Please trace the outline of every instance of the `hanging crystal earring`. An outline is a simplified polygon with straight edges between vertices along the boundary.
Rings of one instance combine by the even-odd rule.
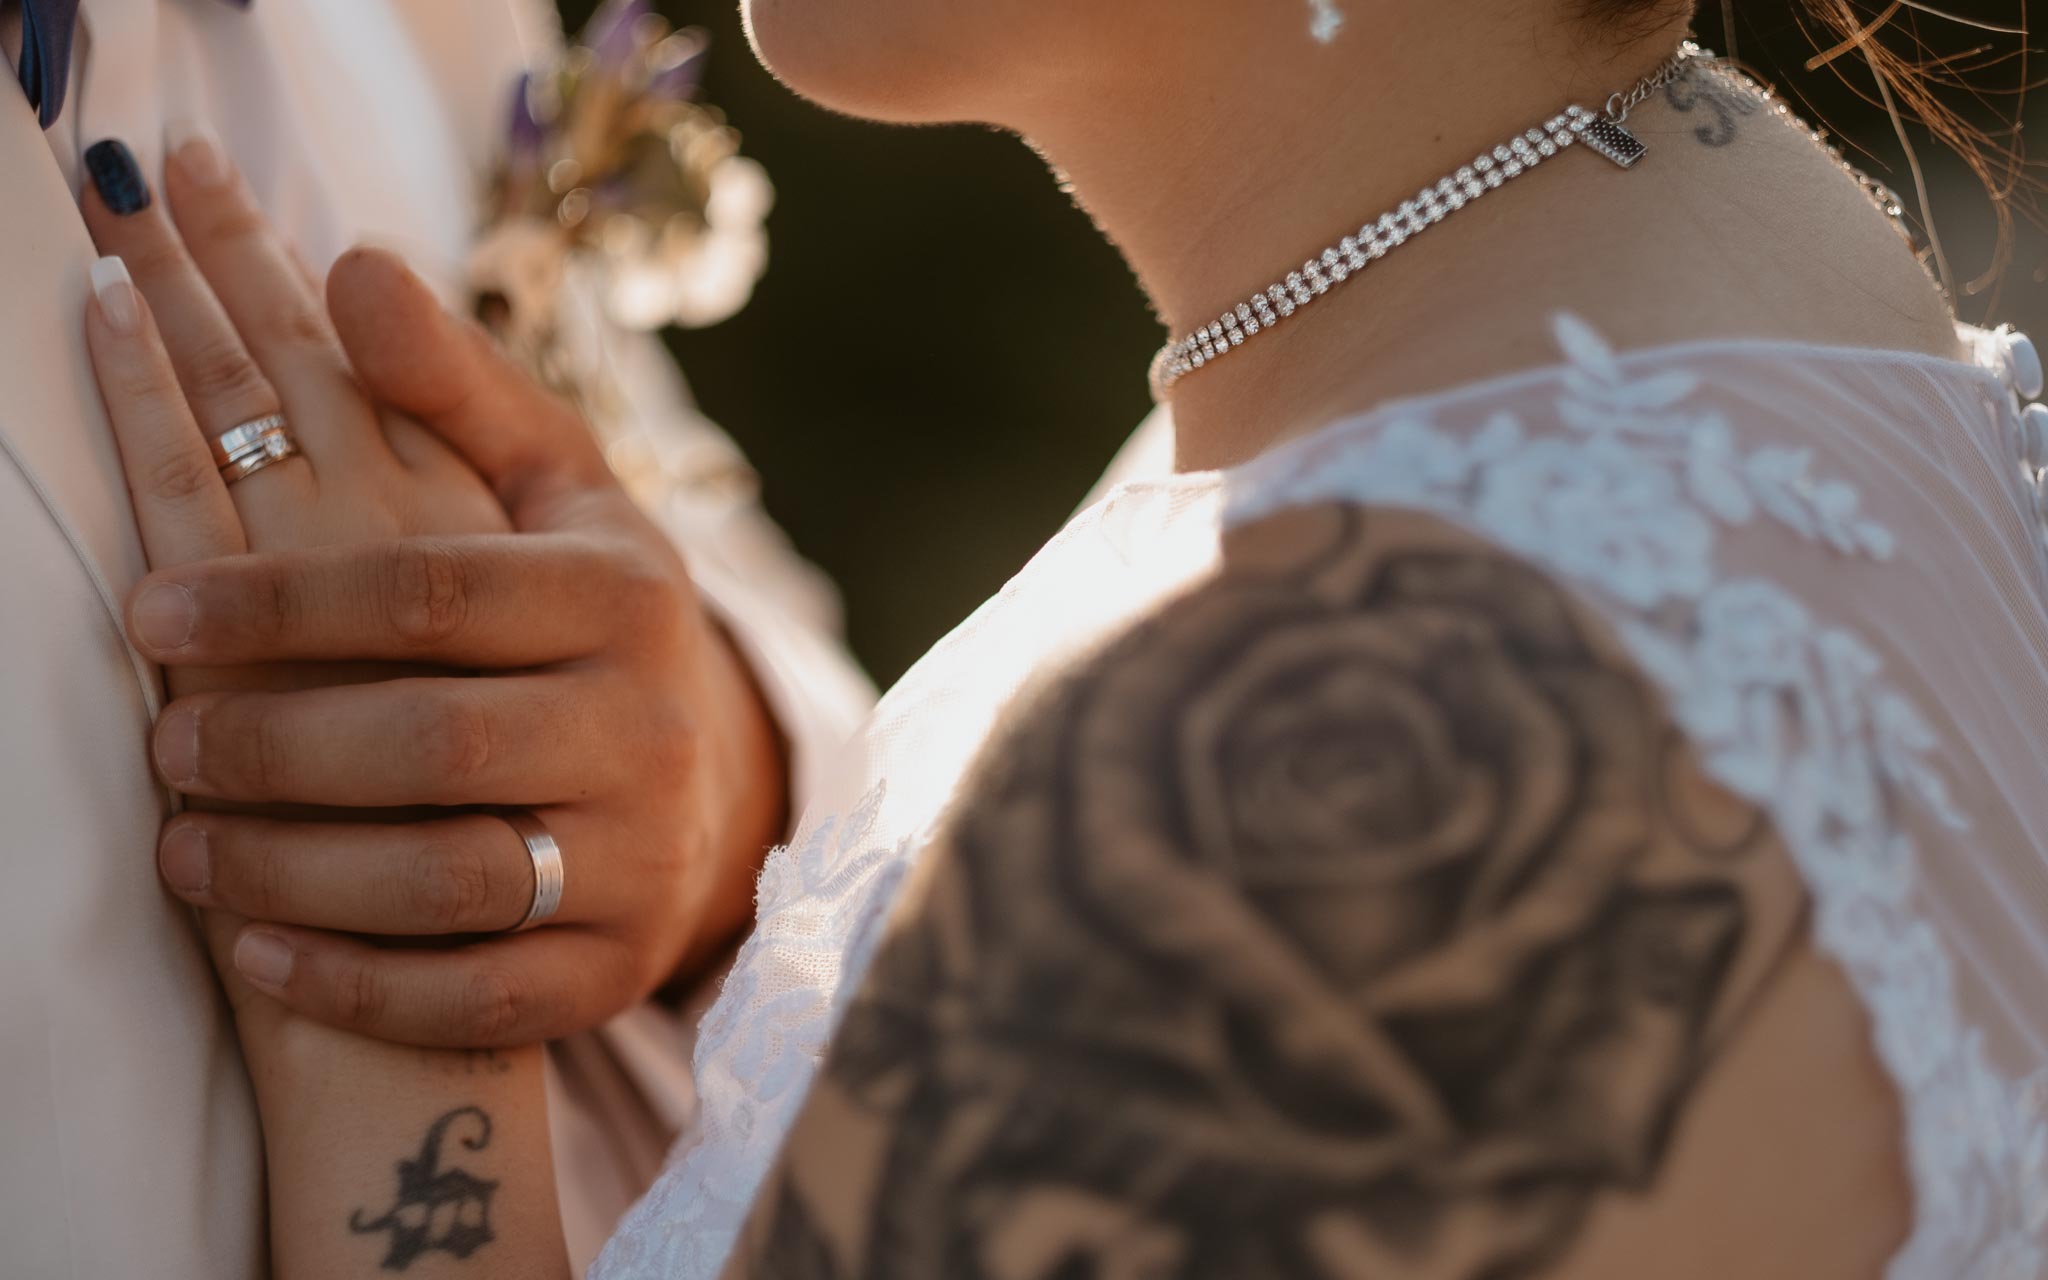
[[[1329,43],[1333,41],[1342,27],[1344,19],[1334,0],[1308,0],[1313,13],[1311,32],[1315,39],[1322,43]]]

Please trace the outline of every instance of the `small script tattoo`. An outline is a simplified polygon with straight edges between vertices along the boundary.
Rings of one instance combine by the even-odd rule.
[[[352,1212],[349,1229],[356,1234],[389,1233],[388,1248],[380,1266],[386,1271],[404,1271],[425,1254],[442,1251],[464,1260],[494,1239],[490,1218],[491,1201],[499,1182],[480,1178],[460,1168],[441,1168],[443,1141],[458,1123],[472,1132],[458,1138],[462,1148],[479,1152],[490,1144],[491,1119],[480,1107],[466,1106],[444,1113],[429,1126],[416,1156],[396,1162],[397,1192],[392,1204],[382,1214],[372,1218],[362,1208]]]
[[[1735,139],[1738,118],[1755,114],[1763,104],[1751,93],[1708,70],[1698,70],[1694,74],[1681,76],[1668,84],[1665,89],[1666,100],[1673,109],[1683,113],[1704,111],[1713,117],[1697,125],[1692,131],[1695,138],[1704,145],[1715,147],[1727,146]]]

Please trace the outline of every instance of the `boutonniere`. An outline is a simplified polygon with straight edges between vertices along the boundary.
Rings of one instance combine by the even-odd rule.
[[[601,430],[611,416],[601,345],[588,334],[594,324],[650,331],[673,323],[697,328],[726,318],[745,305],[767,262],[765,219],[774,195],[761,166],[739,154],[739,135],[697,93],[706,37],[695,29],[674,30],[642,0],[607,0],[579,38],[550,63],[525,75],[515,91],[504,154],[487,191],[485,226],[470,261],[470,282],[478,316],[516,358],[541,380],[575,398]],[[594,297],[601,316],[575,314]]]

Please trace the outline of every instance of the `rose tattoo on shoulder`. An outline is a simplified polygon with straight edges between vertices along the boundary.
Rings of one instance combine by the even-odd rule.
[[[986,754],[933,861],[921,906],[888,937],[832,1048],[825,1086],[888,1126],[855,1235],[830,1238],[789,1186],[762,1239],[783,1274],[817,1277],[1295,1277],[1411,1274],[1484,1280],[1533,1274],[1569,1244],[1598,1195],[1653,1180],[1675,1117],[1732,1005],[1736,960],[1755,928],[1733,846],[1702,848],[1670,778],[1685,751],[1649,691],[1542,574],[1458,537],[1374,539],[1362,511],[1325,507],[1250,540],[1232,566],[1045,689]],[[1770,839],[1765,823],[1737,823],[1748,848]]]

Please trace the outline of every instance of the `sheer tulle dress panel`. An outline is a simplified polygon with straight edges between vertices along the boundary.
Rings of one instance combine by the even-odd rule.
[[[1614,626],[1715,778],[1769,811],[1812,896],[1815,941],[1851,980],[1903,1107],[1914,1229],[1888,1270],[1892,1280],[2039,1280],[2048,1274],[2048,694],[2048,571],[2036,467],[2046,441],[2030,437],[2017,393],[2041,394],[2031,349],[2007,335],[1959,329],[1970,359],[1765,342],[1711,342],[1618,354],[1579,321],[1558,317],[1559,364],[1393,404],[1282,446],[1240,469],[1121,482],[1076,516],[1021,573],[902,678],[846,750],[790,847],[772,856],[761,883],[759,922],[703,1028],[697,1062],[702,1116],[591,1274],[603,1280],[715,1277],[870,957],[879,923],[997,717],[1030,676],[1119,631],[1215,566],[1222,530],[1292,505],[1333,501],[1429,510],[1537,564]]]

